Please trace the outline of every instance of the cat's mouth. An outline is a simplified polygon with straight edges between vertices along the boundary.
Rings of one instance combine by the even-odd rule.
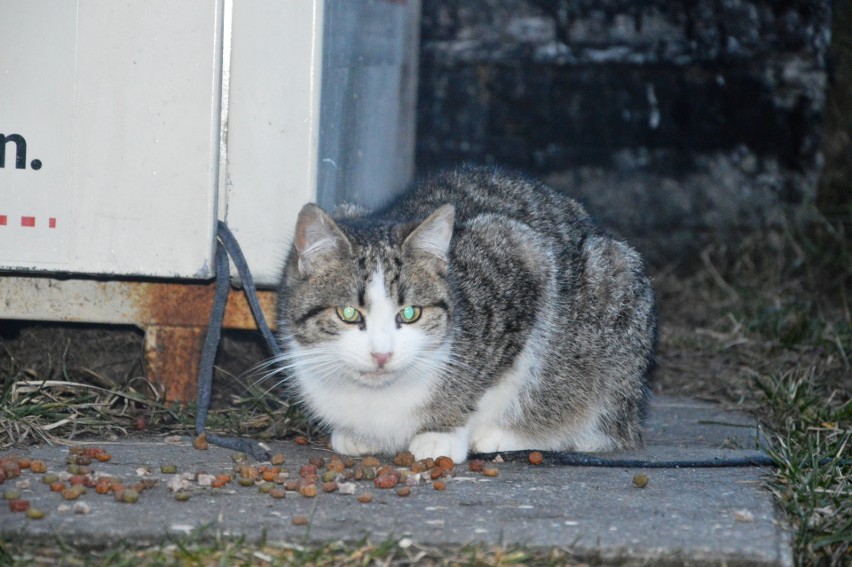
[[[383,386],[394,380],[396,373],[386,369],[374,369],[376,370],[360,371],[357,372],[357,380],[364,385],[376,387]]]
[[[384,369],[375,369],[377,370],[361,371],[359,373],[360,375],[369,378],[374,377],[378,378],[392,375],[394,372]]]

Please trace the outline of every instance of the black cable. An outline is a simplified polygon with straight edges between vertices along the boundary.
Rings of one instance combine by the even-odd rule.
[[[601,467],[632,468],[723,468],[763,466],[770,467],[776,466],[775,461],[769,456],[764,454],[738,457],[726,457],[703,459],[663,460],[601,457],[581,453],[550,451],[541,451],[546,464],[566,466]],[[508,451],[508,452],[476,454],[470,455],[469,459],[493,460],[498,454],[506,462],[528,462],[529,451]]]
[[[241,279],[247,299],[257,325],[271,352],[276,355],[281,354],[280,347],[274,337],[266,321],[257,296],[256,287],[244,256],[238,243],[226,224],[218,220],[218,236],[233,261]]]
[[[222,437],[206,432],[205,427],[212,391],[212,383],[216,354],[218,350],[230,283],[230,269],[228,258],[230,252],[240,273],[252,312],[271,349],[274,353],[278,353],[278,348],[270,331],[259,305],[254,284],[248,271],[247,265],[236,241],[225,225],[220,220],[217,233],[220,239],[216,247],[216,280],[213,304],[203,347],[199,369],[197,402],[196,435],[205,434],[209,443],[248,454],[258,460],[267,460],[270,456],[256,441],[240,438]]]
[[[222,273],[228,275],[229,269],[227,254],[224,248],[217,243],[215,254],[216,277],[214,299],[203,346],[199,368],[197,400],[196,433],[200,435],[204,432],[212,391],[212,381],[216,356],[221,336],[221,332],[229,286],[228,277],[222,277]]]

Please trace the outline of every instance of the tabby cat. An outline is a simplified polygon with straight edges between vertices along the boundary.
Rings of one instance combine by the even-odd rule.
[[[542,184],[498,170],[470,166],[440,174],[418,184],[377,213],[352,210],[333,217],[312,203],[302,208],[280,287],[279,339],[286,353],[276,363],[308,410],[330,430],[332,449],[345,455],[372,454],[409,450],[419,459],[446,455],[460,463],[472,452],[536,449],[592,452],[632,448],[641,444],[640,415],[655,339],[654,296],[638,253],[602,232],[578,203]]]

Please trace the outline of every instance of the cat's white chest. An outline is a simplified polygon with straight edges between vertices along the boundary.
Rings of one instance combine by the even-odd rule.
[[[341,428],[360,438],[367,440],[378,449],[386,451],[396,451],[404,449],[421,425],[422,408],[427,404],[431,396],[432,377],[421,373],[410,373],[387,385],[373,388],[344,380],[317,380],[308,375],[297,376],[302,392],[313,412],[334,430]]]

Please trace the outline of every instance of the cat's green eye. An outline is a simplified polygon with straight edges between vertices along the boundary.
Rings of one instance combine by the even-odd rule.
[[[361,313],[355,308],[351,306],[347,306],[343,307],[337,307],[336,312],[340,319],[345,322],[350,323],[357,323],[361,321],[362,317]]]
[[[399,311],[399,315],[400,319],[403,323],[412,323],[418,320],[422,314],[422,310],[420,307],[412,306],[407,306]]]

